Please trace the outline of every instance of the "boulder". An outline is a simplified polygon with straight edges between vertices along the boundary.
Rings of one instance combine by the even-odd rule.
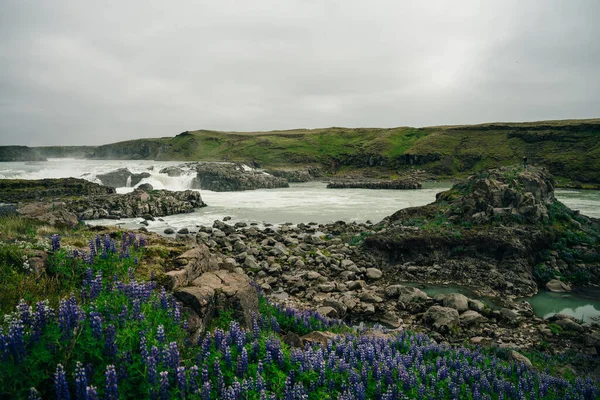
[[[564,292],[571,292],[572,288],[567,284],[557,279],[553,279],[546,283],[546,289],[551,292],[561,293]]]
[[[77,215],[67,209],[65,203],[29,203],[18,209],[18,214],[25,218],[42,222],[53,226],[62,227],[67,227],[71,228],[77,225],[79,221]]]
[[[323,331],[314,331],[302,336],[301,335],[301,339],[304,343],[313,344],[320,344],[325,347],[328,341],[333,341],[338,336],[335,334],[327,331],[321,332]]]
[[[220,192],[227,191],[236,191],[249,190],[263,188],[271,188],[290,187],[286,179],[277,177],[263,172],[251,169],[239,164],[227,164],[203,163],[196,166],[200,189]]]
[[[179,290],[174,293],[175,296],[195,311],[203,318],[212,318],[211,311],[223,309],[233,312],[233,317],[241,321],[245,327],[251,327],[253,315],[258,315],[258,294],[255,288],[250,284],[250,280],[247,275],[221,270],[213,272],[206,272],[194,280],[191,286],[186,287]],[[214,307],[210,311],[210,305]]]
[[[476,311],[472,310],[468,310],[466,311],[460,315],[460,322],[462,326],[470,327],[471,326],[477,325],[486,321],[486,318],[484,317]]]
[[[448,307],[456,309],[460,313],[461,313],[469,309],[468,302],[468,298],[460,293],[451,293],[445,295],[443,299],[442,303],[444,307]]]
[[[459,326],[460,323],[458,311],[453,308],[445,307],[434,305],[427,310],[423,316],[424,322],[432,327],[436,331],[443,334],[449,333]]]
[[[519,363],[521,363],[527,366],[527,368],[532,369],[533,369],[533,365],[529,359],[520,353],[516,352],[518,351],[511,350],[510,353],[510,358],[515,361]]]
[[[366,277],[371,280],[377,280],[381,278],[383,274],[382,271],[376,268],[367,268],[366,273]]]

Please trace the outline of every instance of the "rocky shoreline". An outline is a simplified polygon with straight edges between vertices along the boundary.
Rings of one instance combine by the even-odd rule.
[[[138,217],[151,218],[191,212],[197,208],[206,206],[199,192],[191,190],[179,192],[173,192],[165,190],[154,190],[150,187],[139,188],[130,193],[124,194],[116,194],[115,189],[81,179],[71,178],[59,179],[27,180],[0,180],[0,203],[7,203],[1,208],[7,212],[19,215],[54,225],[75,226],[80,220],[133,218]]]
[[[327,186],[328,189],[343,189],[350,188],[373,189],[412,190],[422,188],[422,183],[414,180],[403,180],[400,179],[396,180],[385,180],[373,181],[351,180],[350,181],[344,180],[340,180],[328,183]]]

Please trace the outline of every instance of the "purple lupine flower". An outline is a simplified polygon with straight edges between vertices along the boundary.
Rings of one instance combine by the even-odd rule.
[[[17,306],[17,310],[20,318],[23,324],[28,327],[32,324],[33,321],[32,316],[32,308],[26,303],[24,299],[20,299],[19,303]]]
[[[87,375],[82,363],[78,361],[76,364],[75,375],[76,394],[76,398],[80,400],[87,400],[86,390],[88,383]]]
[[[201,400],[211,400],[210,391],[211,393],[211,386],[209,381],[204,381],[201,392]]]
[[[88,297],[93,300],[94,299],[95,299],[99,296],[102,291],[103,283],[102,271],[98,271],[95,277],[90,283],[90,289]]]
[[[147,372],[147,377],[148,383],[152,386],[156,384],[158,379],[157,370],[157,362],[158,360],[154,353],[158,353],[158,349],[153,345],[151,354],[146,358]],[[156,348],[156,352],[154,351]]]
[[[100,313],[96,311],[90,311],[89,316],[90,326],[92,330],[92,335],[95,339],[100,340],[101,340],[102,336],[102,319]]]
[[[89,243],[89,251],[92,256],[92,257],[96,256],[97,252],[97,248],[96,247],[94,238],[90,238]]]
[[[224,382],[224,378],[221,369],[219,358],[215,358],[214,363],[214,374],[216,375],[217,381],[217,393],[220,398],[223,394],[225,387]]]
[[[163,325],[159,325],[157,328],[157,330],[156,339],[157,339],[159,343],[164,343],[165,339],[165,334],[164,327]]]
[[[116,329],[114,324],[109,324],[105,330],[105,345],[104,352],[106,356],[112,359],[116,357],[118,352],[118,349],[116,341]]]
[[[193,395],[197,393],[199,388],[198,389],[198,384],[197,380],[199,373],[199,369],[197,365],[193,365],[190,369],[189,380],[189,393]]]
[[[18,363],[24,358],[26,353],[24,335],[24,327],[20,317],[13,317],[10,322],[8,329],[8,333],[5,339],[8,350],[8,352],[12,355],[14,360]]]
[[[140,236],[139,239],[139,247],[141,248],[145,248],[147,243],[147,241],[145,237],[144,236]]]
[[[209,371],[208,366],[207,364],[203,364],[202,373],[202,381],[205,382],[209,381]]]
[[[181,366],[176,368],[176,381],[177,387],[179,390],[180,395],[181,399],[186,397],[187,384],[186,380],[185,367]]]
[[[169,360],[168,364],[172,369],[176,369],[179,364],[180,360],[180,355],[177,344],[175,341],[169,343]]]
[[[99,399],[96,386],[90,386],[86,387],[86,400],[99,400]]]
[[[42,332],[46,326],[48,320],[54,313],[53,309],[48,306],[48,300],[44,300],[36,303],[36,310],[33,316],[33,329],[32,340],[35,341],[39,340]]]
[[[244,377],[244,376],[248,371],[248,356],[246,348],[242,348],[242,352],[241,353],[238,357],[236,368],[236,373],[237,375],[240,379]]]
[[[162,309],[166,310],[168,307],[168,303],[166,291],[164,287],[162,287],[160,293],[160,304]]]
[[[70,398],[69,390],[66,378],[64,369],[62,364],[58,364],[54,376],[54,382],[56,397],[59,400],[69,400]]]
[[[223,356],[225,363],[228,368],[231,368],[232,366],[232,356],[230,346],[226,345],[225,344],[224,352],[224,356]]]
[[[117,374],[114,365],[107,365],[105,374],[106,380],[105,399],[110,400],[118,400],[119,396],[118,392],[117,379]]]
[[[51,237],[51,248],[53,252],[60,250],[61,247],[60,242],[60,236],[57,234],[53,234]]]
[[[162,400],[168,400],[169,398],[169,384],[168,371],[163,371],[161,372],[160,373],[160,381],[159,398]]]
[[[75,297],[72,296],[68,299],[64,299],[60,301],[59,308],[59,326],[62,334],[66,337],[70,337],[76,327],[81,319],[80,310],[77,304]]]
[[[175,302],[173,306],[173,319],[176,324],[180,324],[181,320],[181,312],[179,304]]]
[[[31,387],[29,393],[28,400],[41,400],[41,397],[39,393],[35,387]]]

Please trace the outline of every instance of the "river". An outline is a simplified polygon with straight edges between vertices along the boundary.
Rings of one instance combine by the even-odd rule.
[[[324,182],[290,184],[289,188],[267,189],[239,192],[222,192],[202,191],[202,198],[209,205],[192,213],[170,216],[149,222],[148,230],[161,232],[168,227],[175,229],[187,228],[193,231],[200,225],[212,225],[214,220],[221,220],[226,216],[231,217],[230,223],[240,222],[253,223],[258,225],[307,222],[326,223],[342,220],[348,222],[376,222],[402,208],[424,205],[434,201],[436,193],[449,188],[451,184],[447,182],[425,183],[422,190],[327,189]],[[158,172],[161,168],[182,164],[180,162],[88,160],[54,159],[46,162],[16,162],[0,163],[0,179],[7,178],[33,179],[75,177],[98,182],[97,175],[125,167],[134,173],[148,172],[152,175],[139,183],[151,183],[156,189],[187,190],[195,172],[191,169],[179,177],[169,177]],[[543,292],[530,300],[538,315],[545,317],[558,312],[566,313],[587,321],[600,315],[600,305],[597,300],[575,295],[554,295]],[[584,215],[600,218],[600,191],[568,190],[557,189],[555,193],[557,198],[571,208],[579,210]],[[126,228],[139,228],[142,218],[132,219],[87,221],[94,224],[119,224]],[[116,189],[121,193],[132,191],[131,186]]]

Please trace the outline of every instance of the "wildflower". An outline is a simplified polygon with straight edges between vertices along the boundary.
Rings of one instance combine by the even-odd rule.
[[[116,341],[116,329],[113,324],[109,324],[105,330],[105,346],[104,351],[105,355],[111,358],[115,358],[118,352],[118,349]]]
[[[106,378],[106,382],[105,399],[110,400],[118,400],[119,396],[118,391],[117,380],[117,376],[116,371],[114,365],[107,365],[105,374]]]
[[[76,395],[77,399],[83,400],[87,399],[86,390],[88,386],[87,374],[81,363],[77,362],[76,364],[75,375]]]
[[[33,387],[31,387],[29,393],[28,400],[41,400],[41,397],[38,391]]]
[[[168,400],[169,398],[169,386],[168,371],[163,371],[161,372],[160,373],[160,381],[159,398],[162,400]]]
[[[68,386],[66,379],[65,372],[62,364],[58,364],[54,376],[54,382],[56,397],[59,400],[69,400],[70,396]]]
[[[51,248],[53,252],[60,250],[61,247],[60,242],[60,236],[57,234],[53,234],[51,237],[51,242],[52,246]]]
[[[86,387],[86,400],[98,400],[97,388],[94,386],[90,386]]]

